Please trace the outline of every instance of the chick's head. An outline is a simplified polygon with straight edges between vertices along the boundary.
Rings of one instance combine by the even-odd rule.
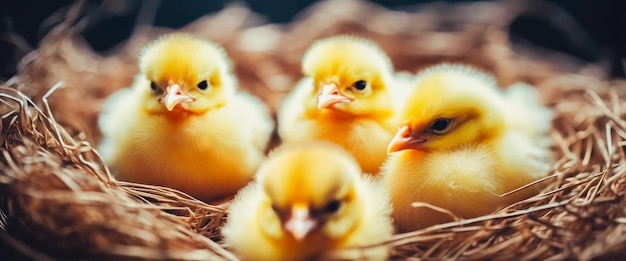
[[[259,183],[264,191],[265,205],[262,223],[268,225],[262,226],[266,235],[277,237],[283,235],[289,235],[297,242],[305,241],[310,238],[314,240],[336,239],[348,233],[358,222],[359,218],[362,214],[362,202],[358,201],[356,180],[361,174],[360,168],[354,159],[341,148],[333,144],[323,142],[298,145],[294,147],[288,147],[274,153],[266,164],[259,172]]]
[[[493,78],[466,66],[445,64],[430,68],[419,74],[417,78],[417,84],[411,92],[401,113],[401,126],[398,132],[388,146],[388,153],[409,149],[426,151],[435,150],[450,150],[465,145],[482,143],[490,140],[502,133],[506,126],[503,111],[504,106]]]
[[[142,89],[142,104],[145,110],[151,113],[164,113],[174,111],[182,111],[199,114],[225,105],[234,94],[236,90],[235,80],[231,73],[231,64],[224,50],[216,44],[208,40],[185,34],[174,34],[161,37],[144,48],[140,54],[139,65],[142,79],[140,88]]]
[[[331,110],[359,116],[364,115],[389,114],[392,107],[389,90],[393,69],[388,56],[377,46],[371,41],[351,36],[340,35],[328,38],[316,42],[307,50],[302,61],[302,69],[304,74],[312,78],[314,82],[305,105],[307,109],[312,111],[323,110]]]

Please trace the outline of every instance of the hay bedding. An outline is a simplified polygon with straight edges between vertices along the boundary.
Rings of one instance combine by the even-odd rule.
[[[602,81],[606,69],[599,65],[582,63],[572,58],[542,50],[513,46],[508,40],[507,27],[525,8],[518,2],[499,2],[475,4],[429,4],[409,13],[388,10],[362,1],[328,1],[311,7],[293,22],[285,25],[267,24],[243,6],[231,6],[218,13],[200,19],[181,30],[213,39],[224,46],[232,59],[242,88],[259,96],[275,111],[279,102],[301,75],[299,65],[302,53],[315,39],[339,33],[350,33],[370,38],[388,52],[397,70],[415,72],[431,64],[443,61],[466,62],[494,73],[502,87],[517,81],[527,81],[537,86],[544,100],[556,112],[552,134],[556,142],[554,150],[558,158],[541,194],[490,215],[436,226],[396,236],[386,244],[393,246],[393,258],[452,259],[571,259],[614,258],[626,252],[626,204],[624,200],[626,128],[625,115],[626,83],[619,81]],[[128,42],[109,55],[97,56],[77,36],[72,22],[80,7],[74,7],[68,14],[67,22],[59,26],[44,39],[37,51],[24,58],[17,76],[0,87],[1,142],[0,167],[0,237],[5,258],[60,259],[237,259],[220,242],[219,230],[225,219],[228,202],[206,204],[172,189],[117,181],[110,174],[93,147],[101,138],[95,123],[103,99],[114,90],[129,85],[136,71],[136,53],[144,45],[169,29],[140,27]]]

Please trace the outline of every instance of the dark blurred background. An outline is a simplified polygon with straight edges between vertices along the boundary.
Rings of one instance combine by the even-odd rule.
[[[528,10],[511,24],[511,40],[525,42],[572,55],[589,62],[607,60],[612,63],[612,77],[624,77],[624,70],[622,60],[626,58],[626,8],[623,0],[528,0]],[[131,34],[134,25],[146,23],[137,17],[150,17],[150,23],[159,26],[179,28],[204,15],[215,12],[235,1],[225,0],[212,0],[208,1],[188,0],[167,1],[145,0],[87,0],[83,9],[84,14],[89,14],[89,19],[83,19],[82,33],[90,45],[97,51],[103,53],[124,40]],[[16,64],[23,55],[37,47],[38,41],[55,25],[61,21],[73,0],[28,0],[10,1],[4,0],[0,5],[0,80],[5,80],[16,73]],[[267,18],[268,22],[287,23],[300,11],[316,1],[308,0],[247,0],[238,2],[248,5],[251,9]],[[427,0],[375,0],[374,2],[392,9],[409,10],[416,5],[435,1]],[[449,2],[475,2],[470,0],[446,1]],[[138,15],[142,13],[154,15]]]

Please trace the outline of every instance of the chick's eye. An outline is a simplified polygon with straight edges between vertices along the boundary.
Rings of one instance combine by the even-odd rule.
[[[334,200],[327,204],[324,208],[325,212],[330,214],[333,213],[337,212],[341,206],[341,202],[338,200]]]
[[[152,91],[156,91],[157,90],[157,86],[155,82],[151,82],[150,86]]]
[[[428,129],[434,133],[437,134],[443,134],[449,130],[451,126],[451,120],[449,119],[437,119],[432,123]]]
[[[206,80],[201,81],[200,83],[198,83],[197,87],[201,90],[206,90],[208,88],[208,84]]]
[[[358,80],[360,81],[356,81],[353,85],[356,89],[360,91],[365,89],[367,85],[367,82],[363,80]]]
[[[272,204],[271,206],[272,210],[276,215],[281,216],[283,215],[283,211],[281,207],[275,204]]]

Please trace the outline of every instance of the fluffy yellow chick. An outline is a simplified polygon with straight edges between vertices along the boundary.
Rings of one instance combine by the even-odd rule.
[[[313,44],[306,52],[302,61],[302,70],[305,76],[297,85],[281,106],[278,115],[278,133],[284,144],[290,144],[315,140],[326,140],[342,146],[352,154],[365,172],[378,175],[381,166],[387,156],[386,148],[397,129],[396,112],[394,101],[397,89],[395,85],[392,66],[388,57],[380,48],[370,41],[355,37],[342,35],[323,39]]]
[[[394,211],[392,215],[400,231],[405,232],[452,220],[450,216],[425,207],[411,207],[412,202],[424,202],[447,209],[462,218],[470,218],[490,213],[501,207],[529,197],[538,191],[536,187],[523,190],[507,196],[500,196],[546,175],[552,158],[548,149],[549,143],[547,134],[551,125],[551,112],[539,102],[538,95],[532,87],[520,84],[503,91],[498,88],[493,78],[466,66],[445,64],[428,68],[417,76],[417,83],[410,93],[406,104],[400,115],[401,127],[387,149],[390,154],[383,171],[383,182],[389,191]]]
[[[239,192],[229,209],[228,220],[222,231],[227,245],[238,253],[243,259],[258,260],[308,260],[329,258],[326,254],[347,248],[371,245],[389,239],[393,231],[388,198],[385,189],[369,175],[362,175],[359,166],[347,152],[337,145],[325,142],[299,144],[282,148],[270,155],[270,159],[259,169],[255,181]],[[388,246],[339,251],[346,260],[358,259],[384,260],[388,255]]]
[[[132,87],[120,90],[107,100],[99,121],[104,138],[99,150],[105,161],[121,180],[173,187],[205,201],[234,195],[236,191],[247,184],[264,158],[264,150],[269,140],[273,124],[265,105],[252,96],[237,91],[237,82],[231,72],[231,64],[223,49],[211,41],[184,34],[172,34],[164,36],[145,47],[140,54],[139,63],[140,70]]]

